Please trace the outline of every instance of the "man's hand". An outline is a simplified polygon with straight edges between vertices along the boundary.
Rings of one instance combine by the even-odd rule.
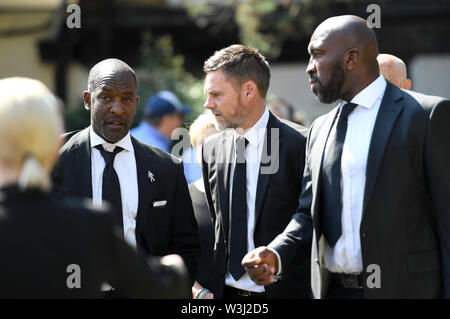
[[[261,285],[268,285],[276,282],[273,276],[277,273],[278,269],[278,261],[277,257],[275,253],[264,246],[255,249],[247,253],[244,257],[242,261],[242,265],[246,270],[250,277],[256,284]]]

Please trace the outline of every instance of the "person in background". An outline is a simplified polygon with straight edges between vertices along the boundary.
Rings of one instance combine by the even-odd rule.
[[[84,201],[70,199],[58,200],[50,196],[51,182],[49,174],[57,158],[63,128],[62,120],[55,96],[39,81],[26,78],[9,78],[0,80],[0,150],[0,248],[2,255],[0,266],[0,298],[101,298],[101,284],[106,281],[119,289],[124,297],[135,298],[185,298],[189,296],[188,276],[181,257],[177,255],[169,255],[162,258],[149,258],[147,262],[119,236],[111,220],[111,213],[105,208],[96,210],[89,208]]]
[[[283,119],[296,123],[300,125],[304,125],[303,123],[303,119],[302,115],[299,111],[295,111],[295,109],[293,105],[289,103],[286,99],[273,95],[268,98],[268,107],[271,112],[278,118]]]
[[[210,290],[212,286],[212,281],[214,241],[214,227],[211,216],[209,212],[207,204],[203,179],[201,178],[189,184],[189,190],[193,205],[195,216],[197,220],[200,238],[201,249],[199,267],[197,278],[192,289],[192,294],[195,299],[213,299],[214,295]],[[205,138],[218,132],[215,126],[215,120],[213,115],[209,112],[203,112],[191,125],[189,131],[191,138],[191,145],[193,146],[198,157],[198,162],[201,162],[201,150],[202,144]]]
[[[186,149],[185,149],[181,157],[183,164],[184,168],[184,172],[186,179],[189,184],[195,181],[196,181],[202,177],[201,167],[199,162],[198,161],[199,156],[197,155],[197,151],[191,146],[190,146]]]
[[[392,83],[398,87],[403,89],[410,90],[412,85],[411,80],[407,76],[407,71],[405,63],[399,58],[393,55],[387,54],[378,54],[377,59],[379,65],[380,71],[384,78]]]
[[[171,137],[173,130],[181,126],[183,122],[183,117],[190,112],[190,107],[183,105],[176,95],[170,91],[164,90],[150,97],[145,105],[143,113],[143,119],[138,126],[130,130],[131,135],[141,142],[161,149],[171,154]]]
[[[169,153],[172,151],[172,142],[171,137],[175,129],[181,127],[185,115],[189,114],[192,109],[188,106],[183,104],[173,92],[167,90],[163,90],[149,98],[144,108],[143,120],[138,126],[130,130],[131,134],[137,139],[143,143],[157,147]],[[195,153],[192,147],[188,147],[182,154],[182,158],[184,169],[184,173],[188,184],[201,177],[201,169],[196,157]]]

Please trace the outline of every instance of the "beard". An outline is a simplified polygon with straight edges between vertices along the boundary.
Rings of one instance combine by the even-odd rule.
[[[248,112],[244,107],[240,99],[237,102],[236,109],[235,107],[236,112],[233,118],[229,119],[227,119],[223,117],[223,121],[219,121],[216,117],[215,122],[215,127],[220,131],[222,130],[232,128],[230,129],[235,129],[241,126],[242,122],[243,123],[247,116]]]
[[[334,102],[340,98],[341,92],[345,79],[345,75],[344,71],[340,65],[340,62],[337,62],[333,67],[328,85],[324,85],[316,78],[312,78],[317,81],[318,85],[317,89],[313,90],[313,92],[316,96],[320,102],[328,104]]]

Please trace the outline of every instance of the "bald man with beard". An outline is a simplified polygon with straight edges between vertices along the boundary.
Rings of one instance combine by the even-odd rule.
[[[399,58],[393,55],[387,54],[378,54],[377,59],[379,64],[380,72],[384,77],[384,78],[400,88],[408,90],[412,89],[411,88],[411,80],[407,78],[407,71],[405,63]]]
[[[406,92],[387,81],[380,74],[377,60],[378,48],[375,34],[367,25],[365,20],[355,16],[338,16],[327,19],[317,27],[312,36],[308,48],[310,59],[306,71],[310,79],[311,89],[322,103],[338,103],[332,111],[316,119],[310,129],[306,147],[306,157],[302,191],[296,213],[285,230],[266,247],[259,247],[244,256],[243,265],[256,283],[267,285],[288,274],[311,253],[311,282],[314,298],[437,298],[450,296],[450,147],[450,101],[443,98]]]

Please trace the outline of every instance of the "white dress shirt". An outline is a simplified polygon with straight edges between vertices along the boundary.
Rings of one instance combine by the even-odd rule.
[[[124,237],[127,242],[134,247],[136,247],[136,239],[135,234],[136,222],[136,218],[138,206],[138,195],[137,170],[134,149],[131,140],[130,133],[116,143],[112,144],[107,142],[93,131],[91,126],[90,131],[91,155],[92,187],[92,193],[93,205],[97,207],[102,207],[102,186],[103,172],[105,165],[104,159],[99,150],[94,147],[102,144],[105,150],[112,152],[117,145],[124,149],[116,155],[113,166],[118,176],[121,192],[122,209],[123,215]]]
[[[363,270],[360,237],[360,231],[366,176],[366,170],[369,148],[376,119],[386,87],[386,82],[381,74],[379,77],[355,96],[351,101],[358,105],[348,117],[348,122],[341,160],[342,211],[341,215],[342,235],[332,249],[325,240],[324,257],[324,265],[330,272],[345,273],[361,273]],[[328,137],[329,142],[336,131],[336,120]],[[329,145],[327,141],[324,156],[324,162],[328,152]],[[341,100],[339,113],[346,102]]]
[[[261,158],[266,130],[269,117],[269,112],[267,108],[256,124],[243,135],[247,139],[248,143],[245,154],[246,160],[246,179],[247,219],[247,252],[255,248],[254,240],[255,220],[255,201]],[[239,289],[256,292],[264,292],[264,286],[256,285],[245,272],[240,279],[236,282],[227,269],[226,275],[225,284]],[[232,206],[232,189],[234,174],[234,170],[236,159],[236,155],[234,151],[230,176],[230,209]],[[236,150],[236,139],[241,136],[234,130],[234,150]],[[228,238],[230,238],[231,228],[231,210],[229,216],[229,231]]]

